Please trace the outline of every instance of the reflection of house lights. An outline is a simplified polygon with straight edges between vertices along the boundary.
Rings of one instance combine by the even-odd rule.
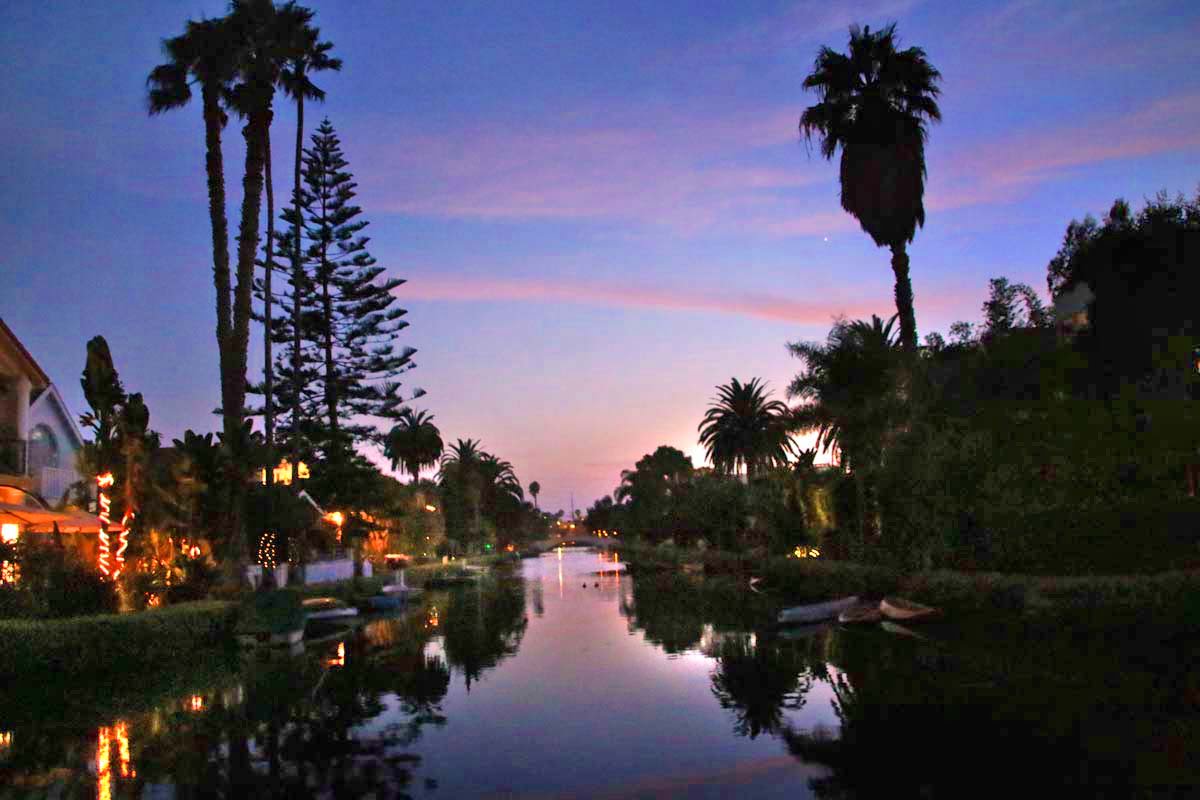
[[[432,513],[437,511],[437,506],[430,504],[425,504],[425,510]]]
[[[430,608],[427,618],[427,627],[431,628],[436,627],[440,624],[439,612],[436,606]]]
[[[190,710],[193,712],[201,712],[204,708],[204,699],[202,695],[197,694],[192,696],[189,703]]]
[[[199,558],[201,554],[201,550],[199,546],[194,545],[189,549],[189,554],[190,558],[194,559]]]
[[[128,726],[127,722],[117,722],[112,726],[101,726],[98,731],[97,755],[96,759],[97,775],[97,793],[100,800],[112,800],[112,789],[113,767],[111,761],[113,743],[117,745],[118,750],[117,771],[122,778],[136,777],[136,773],[131,766]]]
[[[6,754],[11,748],[13,739],[13,735],[12,731],[0,731],[0,755]]]
[[[327,665],[331,667],[344,667],[346,662],[346,657],[345,642],[339,642],[337,648],[336,655],[327,660]]]

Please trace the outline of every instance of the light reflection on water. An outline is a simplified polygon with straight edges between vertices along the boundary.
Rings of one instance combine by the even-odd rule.
[[[757,596],[628,577],[615,555],[566,550],[523,561],[511,574],[424,598],[422,605],[294,657],[232,658],[110,686],[50,688],[34,698],[6,694],[0,703],[0,789],[85,797],[204,796],[419,796],[782,797],[963,796],[1051,783],[1129,789],[1128,781],[1180,784],[1196,777],[1188,759],[1200,684],[1191,669],[1161,670],[1172,653],[1145,646],[1135,653],[1151,670],[1113,664],[1103,642],[1079,656],[1080,641],[1002,647],[993,637],[984,647],[941,630],[920,641],[867,631],[809,630],[787,637],[759,623],[770,618]],[[1023,763],[1024,770],[987,774],[988,764]],[[1155,731],[1148,745],[1130,747],[1130,733]]]

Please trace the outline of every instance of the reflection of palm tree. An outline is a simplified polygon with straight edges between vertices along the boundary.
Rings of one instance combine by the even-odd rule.
[[[711,677],[712,692],[723,708],[734,711],[736,719],[734,729],[738,735],[754,738],[763,733],[776,734],[785,727],[783,711],[803,708],[805,697],[812,684],[805,659],[785,644],[775,641],[751,641],[751,634],[723,635],[709,654],[718,663]]]
[[[717,387],[718,394],[706,413],[700,427],[700,443],[706,447],[707,457],[721,473],[736,473],[744,466],[748,478],[753,478],[760,469],[786,464],[792,448],[787,428],[788,409],[781,401],[769,399],[769,393],[760,379],[754,378],[744,385],[734,377],[729,384]]]
[[[487,671],[518,651],[526,627],[524,581],[519,579],[511,580],[506,579],[473,588],[453,590],[442,618],[442,627],[447,663],[463,675],[467,688]]]
[[[937,101],[940,73],[927,61],[922,48],[897,49],[894,24],[879,31],[851,27],[848,56],[824,47],[818,53],[813,72],[804,80],[804,88],[818,91],[821,101],[803,111],[799,127],[806,136],[820,135],[822,156],[830,160],[841,147],[840,179],[842,207],[856,218],[878,246],[891,248],[897,310],[901,327],[901,343],[907,350],[916,351],[917,335],[906,244],[912,241],[917,227],[924,224],[923,192],[926,172],[924,148],[927,135],[926,121],[941,121]]]

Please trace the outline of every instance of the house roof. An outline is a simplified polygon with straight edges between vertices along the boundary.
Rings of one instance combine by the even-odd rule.
[[[55,385],[51,383],[43,391],[39,392],[30,404],[31,410],[43,405],[49,404],[53,406],[64,423],[64,427],[72,437],[76,450],[82,447],[84,442],[75,419]]]
[[[0,317],[0,344],[7,344],[17,359],[25,369],[36,386],[43,387],[51,383],[50,379],[4,321]]]

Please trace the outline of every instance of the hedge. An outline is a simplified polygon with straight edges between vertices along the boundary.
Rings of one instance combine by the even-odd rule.
[[[0,620],[0,675],[31,675],[53,673],[98,675],[155,668],[161,662],[189,658],[195,650],[221,644],[230,640],[237,613],[237,604],[220,601],[204,601],[128,614],[109,614],[53,620]]]
[[[701,559],[710,573],[716,564],[732,572],[744,568],[763,579],[760,587],[785,605],[821,601],[849,594],[872,598],[896,593],[942,609],[951,621],[957,617],[990,617],[1007,622],[1062,625],[1093,629],[1145,626],[1183,631],[1200,630],[1200,571],[1178,570],[1149,575],[1043,576],[1038,575],[937,570],[904,574],[887,568],[850,562],[815,559],[774,558],[760,561],[732,554],[672,554],[669,558],[649,549],[636,549],[628,556],[634,573],[668,572],[672,564]]]

